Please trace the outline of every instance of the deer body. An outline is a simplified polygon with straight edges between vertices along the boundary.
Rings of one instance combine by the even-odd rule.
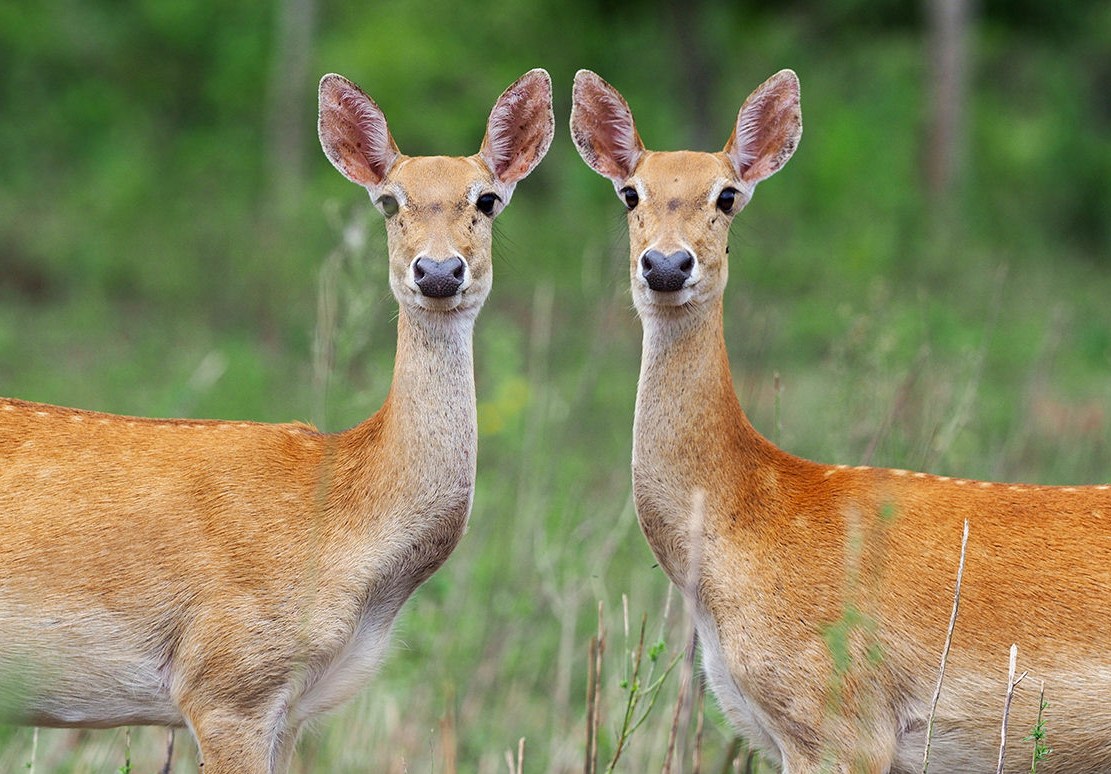
[[[771,444],[751,426],[736,398],[723,336],[728,224],[759,182],[783,165],[801,135],[797,79],[787,70],[762,85],[742,107],[733,136],[721,154],[645,151],[623,98],[596,75],[583,71],[576,79],[571,131],[587,164],[611,179],[629,209],[633,298],[643,325],[643,349],[634,423],[633,488],[640,525],[663,569],[693,603],[706,677],[732,723],[785,772],[921,772],[925,730],[951,608],[964,520],[971,524],[959,612],[934,726],[929,771],[962,773],[995,769],[1009,645],[1018,643],[1020,671],[1028,671],[1011,708],[1007,772],[1029,770],[1028,747],[1019,743],[1036,721],[1040,680],[1050,703],[1044,718],[1053,753],[1038,765],[1038,772],[1107,772],[1111,761],[1111,486],[1040,487],[954,479],[901,470],[824,465],[794,457]]]
[[[391,390],[379,412],[342,434],[324,434],[307,425],[131,418],[10,400],[0,403],[0,720],[29,724],[100,727],[127,724],[188,725],[198,739],[206,774],[281,774],[286,771],[301,724],[350,697],[380,662],[394,617],[410,594],[445,561],[464,533],[473,495],[477,438],[472,348],[473,323],[490,287],[491,219],[509,199],[514,185],[542,159],[552,134],[549,78],[535,70],[510,87],[495,106],[482,152],[472,157],[405,157],[398,153],[377,105],[347,80],[329,75],[321,83],[321,140],[339,171],[366,188],[387,216],[391,287],[399,301],[398,342]]]

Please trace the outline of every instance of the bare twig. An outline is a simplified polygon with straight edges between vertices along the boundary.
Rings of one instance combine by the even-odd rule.
[[[1008,679],[1001,730],[1001,742],[997,770],[997,774],[1003,774],[1004,761],[1005,755],[1008,717],[1015,687],[1024,679],[1027,673],[1023,672],[1019,677],[1015,678],[1017,654],[1017,645],[1013,643],[1010,649]]]
[[[598,602],[598,634],[592,638],[590,646],[590,662],[587,691],[587,733],[586,756],[584,768],[584,774],[595,774],[597,767],[597,744],[598,730],[600,726],[600,677],[602,661],[602,655],[604,651],[604,631],[602,613],[602,601]]]
[[[595,743],[596,728],[595,723],[595,706],[596,697],[595,686],[598,677],[595,672],[596,656],[598,646],[597,637],[592,637],[589,645],[588,676],[586,694],[587,703],[586,710],[586,730],[584,774],[594,774],[594,759],[592,753]]]
[[[961,584],[965,560],[966,548],[969,531],[968,522],[966,518],[964,525],[959,563],[952,610],[942,654],[937,682],[933,696],[927,722],[926,737],[922,770],[922,774],[926,774],[928,769],[930,748],[934,719],[944,677],[946,661],[950,648],[959,606]]]
[[[507,762],[510,774],[523,774],[523,765],[525,738],[523,737],[519,739],[516,761],[514,760],[513,751],[508,748],[505,753],[506,762]]]
[[[681,719],[687,706],[687,702],[693,673],[694,657],[696,650],[696,638],[692,628],[689,637],[689,642],[681,670],[679,691],[673,716],[665,759],[660,774],[671,774],[675,748],[679,729],[682,724]]]

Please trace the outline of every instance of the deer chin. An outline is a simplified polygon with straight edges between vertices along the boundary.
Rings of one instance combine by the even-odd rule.
[[[454,315],[465,315],[474,316],[478,313],[485,301],[485,294],[479,294],[476,289],[472,291],[463,290],[451,296],[441,298],[429,297],[417,292],[408,291],[401,295],[398,301],[417,313],[425,312]]]
[[[693,283],[675,291],[656,291],[646,287],[640,287],[635,295],[638,309],[661,309],[674,310],[689,306],[699,300],[700,296],[698,283]]]

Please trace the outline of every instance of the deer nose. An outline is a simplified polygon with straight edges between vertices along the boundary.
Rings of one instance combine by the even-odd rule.
[[[682,288],[691,275],[694,267],[694,258],[688,251],[679,251],[666,255],[657,250],[649,250],[642,255],[641,262],[641,273],[651,290],[666,292],[676,291]]]
[[[446,298],[456,294],[464,280],[466,264],[460,257],[453,257],[440,261],[426,257],[420,257],[415,260],[412,267],[414,280],[423,295],[432,298]]]

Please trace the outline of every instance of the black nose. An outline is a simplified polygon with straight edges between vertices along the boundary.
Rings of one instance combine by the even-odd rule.
[[[425,257],[420,257],[413,263],[413,273],[415,282],[423,295],[432,298],[445,298],[455,295],[464,280],[465,266],[464,261],[457,257],[453,257],[440,261]]]
[[[649,250],[641,257],[642,275],[652,290],[664,292],[676,291],[682,288],[691,275],[694,265],[694,257],[686,251],[678,251],[666,256],[657,250]]]

